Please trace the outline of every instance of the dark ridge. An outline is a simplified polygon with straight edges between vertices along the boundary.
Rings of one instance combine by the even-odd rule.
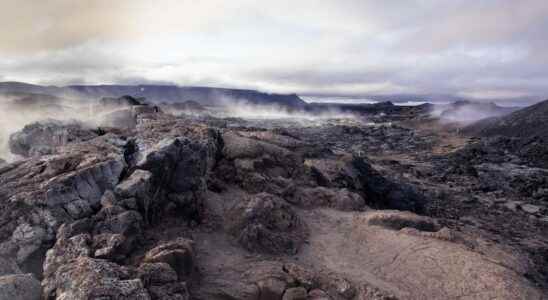
[[[477,136],[491,136],[500,135],[508,137],[530,138],[536,136],[548,140],[548,100],[545,100],[534,105],[524,108],[502,117],[495,117],[481,120],[464,128],[463,132],[470,135]]]

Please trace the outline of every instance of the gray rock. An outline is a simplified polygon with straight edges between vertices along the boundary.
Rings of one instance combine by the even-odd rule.
[[[1,257],[0,255],[0,276],[15,274],[18,274],[23,273],[22,272],[16,262],[12,259],[8,257]]]
[[[29,225],[28,223],[23,223],[17,227],[14,231],[12,235],[11,241],[18,247],[17,254],[16,258],[18,263],[22,263],[32,254],[41,247],[42,243],[46,236],[46,232],[44,228]]]
[[[43,122],[38,122],[25,126],[22,130],[10,135],[9,144],[11,152],[25,157],[32,156],[36,156],[55,153],[57,148],[68,144],[69,143],[85,141],[97,137],[97,134],[90,130],[84,128],[83,125],[75,121],[67,123],[54,120],[50,120]]]
[[[104,233],[93,236],[93,248],[95,249],[94,256],[97,258],[101,258],[115,260],[123,259],[127,253],[128,247],[124,247],[126,243],[126,236],[119,234]]]
[[[178,281],[178,275],[168,263],[160,262],[156,263],[144,263],[140,265],[137,271],[139,277],[146,286],[156,285],[156,286],[174,282]]]
[[[63,266],[72,262],[81,257],[91,257],[91,237],[87,234],[79,234],[67,239],[58,239],[54,247],[47,251],[43,267],[44,273],[44,279],[43,283],[44,289],[48,292],[54,289],[56,272]]]
[[[296,253],[305,240],[306,234],[302,221],[285,200],[273,195],[265,193],[261,193],[238,203],[230,210],[227,220],[229,232],[234,235],[239,243],[248,250],[254,252],[262,252],[276,254],[284,253],[291,254]]]
[[[148,251],[145,256],[143,262],[148,263],[166,263],[174,269],[181,280],[188,277],[192,274],[194,266],[193,241],[181,238],[180,238],[173,241],[162,244]]]
[[[41,299],[41,291],[40,282],[31,274],[18,274],[16,275],[12,275],[0,276],[0,300],[37,300]]]
[[[124,198],[141,197],[148,195],[151,191],[151,185],[152,173],[148,171],[142,170],[136,170],[131,176],[116,186],[115,190],[116,194]]]
[[[121,160],[117,159],[112,159],[82,170],[78,171],[73,174],[57,178],[48,184],[46,195],[46,204],[51,207],[60,206],[65,206],[70,203],[79,200],[84,200],[91,206],[98,206],[105,191],[114,189],[118,182],[121,174],[125,167],[125,163]]]
[[[535,214],[540,212],[541,211],[541,207],[535,205],[529,204],[525,204],[520,206],[521,210],[522,210],[530,214]]]
[[[128,300],[132,299],[147,300],[151,298],[140,279],[132,279],[128,271],[122,267],[114,263],[99,259],[94,259],[86,257],[80,257],[75,260],[67,264],[63,264],[48,280],[44,293],[45,298],[55,295],[57,299],[95,299],[99,298],[106,299],[117,299]]]

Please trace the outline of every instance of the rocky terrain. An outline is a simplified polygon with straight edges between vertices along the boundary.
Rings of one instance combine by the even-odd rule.
[[[146,105],[141,98],[106,98],[93,111],[99,123],[43,120],[29,124],[9,137],[9,149],[20,159],[0,163],[0,299],[293,299],[544,299],[548,297],[548,182],[547,143],[534,136],[474,136],[457,125],[447,124],[432,116],[430,106],[406,107],[387,103],[370,106],[344,107],[347,117],[308,118],[323,111],[320,105],[307,107],[305,112],[284,118],[248,118],[219,116],[192,102],[182,105]],[[103,109],[109,105],[120,106],[118,110]]]

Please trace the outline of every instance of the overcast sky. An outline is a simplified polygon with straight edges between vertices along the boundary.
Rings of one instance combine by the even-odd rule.
[[[0,81],[13,80],[44,84],[99,83],[167,83],[252,88],[275,92],[294,92],[302,94],[352,95],[406,93],[445,93],[467,97],[486,98],[535,96],[548,98],[548,0],[418,0],[414,1],[324,0],[278,0],[274,1],[240,0],[78,0],[0,0]]]

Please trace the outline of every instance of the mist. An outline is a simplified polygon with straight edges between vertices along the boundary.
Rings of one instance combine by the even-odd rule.
[[[483,119],[505,115],[517,109],[513,107],[503,107],[490,103],[460,102],[456,102],[448,105],[436,105],[431,112],[431,116],[438,119],[443,123],[455,123],[463,125],[467,125]]]
[[[11,152],[9,146],[9,139],[12,134],[23,129],[27,125],[37,122],[42,122],[54,120],[62,123],[71,124],[78,123],[84,128],[92,129],[111,124],[115,112],[127,109],[127,106],[111,106],[105,107],[97,105],[97,102],[89,99],[73,98],[57,98],[51,101],[40,101],[44,99],[37,100],[33,97],[42,97],[35,95],[20,95],[8,96],[4,95],[0,97],[0,111],[4,112],[0,121],[0,159],[11,162],[20,158]]]

